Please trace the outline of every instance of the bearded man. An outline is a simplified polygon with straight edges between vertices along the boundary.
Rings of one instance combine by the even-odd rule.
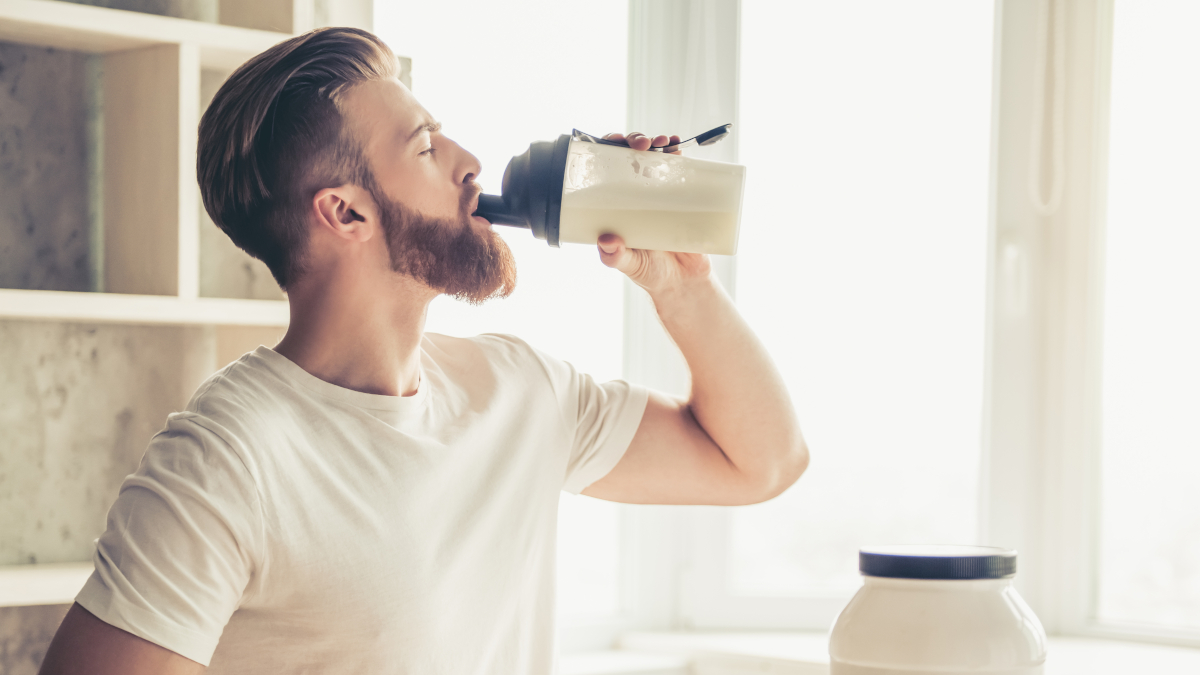
[[[428,304],[441,293],[476,303],[511,294],[517,277],[513,256],[486,220],[472,215],[479,193],[477,159],[451,140],[398,79],[397,59],[378,38],[360,29],[317,30],[281,43],[246,63],[222,86],[199,126],[198,179],[207,211],[239,247],[265,262],[290,299],[291,323],[276,348],[260,347],[212,376],[151,442],[137,472],[126,479],[96,547],[95,569],[57,633],[42,668],[45,674],[315,673],[546,674],[553,670],[553,590],[557,504],[562,490],[625,503],[735,505],[764,501],[781,493],[803,473],[809,459],[785,387],[766,353],[715,281],[705,256],[631,250],[610,234],[598,241],[600,259],[645,289],[690,367],[693,388],[686,402],[619,381],[602,384],[509,335],[462,339],[423,333]],[[641,150],[679,140],[630,134],[627,144]]]

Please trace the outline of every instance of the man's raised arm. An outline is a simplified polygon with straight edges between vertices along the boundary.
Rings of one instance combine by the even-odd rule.
[[[708,258],[704,255],[627,249],[618,236],[604,235],[599,244],[602,262],[623,272],[650,294],[661,320],[685,358],[691,372],[691,395],[686,402],[652,391],[639,429],[623,458],[609,474],[584,490],[583,494],[613,501],[634,503],[735,505],[762,502],[777,496],[794,483],[808,466],[809,456],[786,386],[767,352],[713,276]],[[652,139],[633,133],[626,141],[637,150],[649,148]],[[678,138],[661,136],[652,140],[656,147],[678,142]]]

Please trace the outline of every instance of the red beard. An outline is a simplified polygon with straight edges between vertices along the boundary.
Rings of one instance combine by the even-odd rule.
[[[491,229],[481,231],[472,225],[470,212],[477,190],[464,190],[458,219],[429,218],[382,195],[376,195],[393,270],[412,277],[445,294],[476,305],[493,298],[507,298],[516,286],[516,263],[508,244]]]

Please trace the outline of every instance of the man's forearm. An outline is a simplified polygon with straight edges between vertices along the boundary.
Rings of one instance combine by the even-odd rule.
[[[652,295],[659,317],[687,361],[692,381],[689,406],[696,420],[743,476],[762,493],[763,500],[777,495],[793,483],[808,465],[808,454],[791,401],[781,376],[763,345],[741,316],[730,298],[710,275]]]

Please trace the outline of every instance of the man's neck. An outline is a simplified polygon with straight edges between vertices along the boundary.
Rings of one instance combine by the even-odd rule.
[[[420,348],[428,305],[436,295],[430,288],[408,277],[392,274],[385,280],[367,280],[353,270],[316,277],[309,275],[289,289],[291,320],[286,334],[275,350],[317,378],[348,389],[377,395],[406,396],[414,394],[420,383]]]

